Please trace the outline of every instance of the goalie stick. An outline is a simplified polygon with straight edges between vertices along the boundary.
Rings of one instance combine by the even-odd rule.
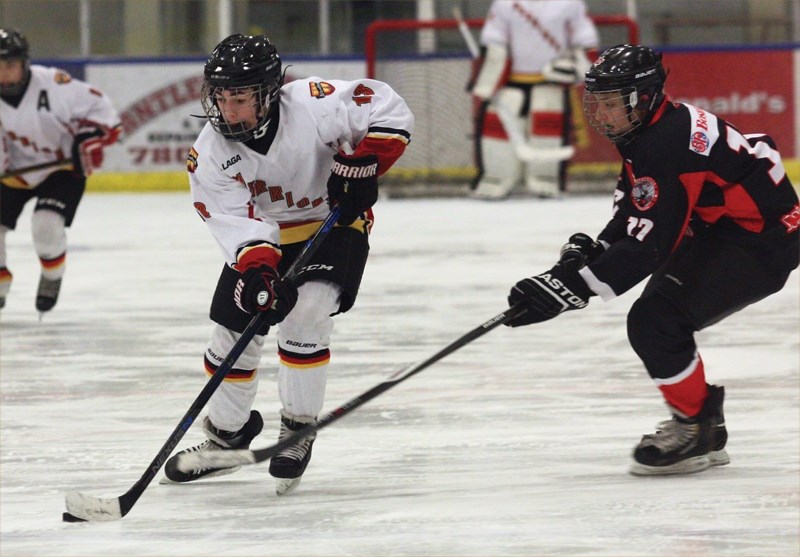
[[[545,149],[536,149],[528,145],[515,120],[515,116],[501,103],[492,103],[492,107],[496,113],[519,159],[526,162],[537,162],[562,161],[570,159],[574,154],[574,147],[567,145],[555,148]],[[478,46],[458,6],[455,6],[452,11],[460,32],[473,59],[477,59],[480,55]]]
[[[476,328],[465,334],[422,362],[397,372],[384,381],[352,399],[330,412],[314,423],[308,425],[278,443],[262,449],[249,450],[204,451],[178,454],[177,467],[183,471],[195,468],[218,467],[229,467],[259,463],[269,459],[283,450],[322,429],[393,387],[415,375],[431,365],[492,330],[498,326],[506,323],[527,311],[523,305],[517,305],[493,317]]]
[[[69,522],[119,520],[128,513],[157,474],[170,455],[252,339],[263,324],[264,312],[259,312],[249,323],[238,340],[197,397],[139,480],[122,496],[111,498],[100,498],[73,491],[66,494],[66,502],[67,512],[63,513],[62,520]],[[340,212],[339,207],[334,207],[316,232],[306,243],[303,249],[283,276],[290,279],[296,276],[324,240],[338,219]]]
[[[60,160],[51,161],[43,163],[39,163],[31,166],[14,169],[8,169],[8,171],[0,175],[0,180],[15,177],[30,172],[47,169],[69,164],[72,164],[71,159],[58,159]]]

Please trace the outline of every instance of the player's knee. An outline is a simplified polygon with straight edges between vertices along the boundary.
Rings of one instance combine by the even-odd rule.
[[[205,357],[208,362],[214,366],[219,366],[230,352],[241,335],[221,325],[216,325],[212,331],[212,335],[206,350]],[[256,335],[236,361],[235,365],[235,369],[254,370],[258,365],[261,357],[262,349],[264,342],[264,337],[260,335]]]
[[[696,348],[693,337],[694,331],[685,316],[666,299],[661,296],[649,296],[636,300],[629,311],[627,322],[627,331],[630,345],[644,363],[651,376],[658,377],[665,373],[669,373],[675,366],[674,361],[682,361],[691,356]]]
[[[32,220],[32,237],[38,253],[42,256],[49,256],[53,257],[61,255],[66,249],[66,235],[64,225],[64,218],[61,214],[48,210],[38,210],[33,213]]]
[[[336,285],[326,281],[311,281],[298,286],[298,299],[296,305],[279,326],[279,342],[290,340],[294,342],[313,343],[319,346],[327,347],[329,343],[329,337],[333,327],[333,321],[330,315],[338,311],[341,289]]]

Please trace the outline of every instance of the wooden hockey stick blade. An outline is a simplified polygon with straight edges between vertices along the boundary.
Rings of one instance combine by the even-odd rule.
[[[67,522],[84,521],[111,521],[118,520],[125,516],[135,504],[158,473],[172,452],[199,415],[201,411],[263,324],[266,315],[260,311],[245,328],[238,340],[193,402],[181,420],[138,481],[122,496],[115,498],[100,498],[87,495],[75,491],[67,493],[65,499],[68,512],[61,517]],[[322,243],[337,221],[341,210],[335,206],[316,232],[306,243],[285,274],[289,278],[296,276],[308,262],[311,256]]]
[[[15,177],[30,172],[71,164],[71,159],[61,159],[57,160],[15,169],[10,169],[5,173],[0,176],[0,180]]]
[[[252,450],[200,451],[178,455],[177,467],[184,472],[198,468],[209,468],[241,466],[259,463],[269,459],[288,447],[313,434],[386,391],[409,378],[500,325],[504,324],[521,315],[528,309],[518,304],[495,316],[456,340],[422,362],[399,371],[384,381],[345,403],[324,416],[315,423],[310,424],[274,445],[265,448]]]

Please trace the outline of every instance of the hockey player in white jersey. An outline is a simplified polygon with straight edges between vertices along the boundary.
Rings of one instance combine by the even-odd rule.
[[[402,154],[412,133],[413,117],[404,101],[385,83],[373,80],[343,81],[313,77],[285,83],[279,53],[266,37],[235,34],[219,43],[207,61],[201,98],[208,121],[191,150],[187,164],[194,206],[220,247],[225,261],[211,305],[211,319],[216,323],[204,359],[206,373],[212,374],[225,358],[256,311],[266,311],[269,324],[278,324],[278,392],[281,403],[279,440],[314,421],[323,407],[334,315],[350,310],[356,298],[369,249],[368,236],[373,220],[372,206],[378,198],[378,179]],[[208,440],[186,451],[239,449],[247,448],[264,425],[260,413],[252,408],[258,384],[258,367],[267,328],[254,338],[210,400],[203,426]],[[277,479],[277,494],[283,495],[297,486],[309,462],[314,438],[308,438],[272,458],[268,472]],[[329,204],[341,207],[341,219],[292,283],[280,278],[329,212]],[[179,471],[174,457],[165,464],[167,481],[184,482],[233,472],[237,468]]]
[[[598,43],[598,34],[582,0],[495,0],[490,7],[480,38],[482,51],[481,64],[475,78],[470,85],[470,92],[483,102],[477,123],[478,163],[479,171],[473,196],[484,199],[498,199],[506,197],[522,182],[531,193],[541,197],[555,197],[564,187],[566,172],[565,152],[569,154],[569,89],[582,81]],[[509,137],[514,135],[521,137],[529,151],[542,155],[534,160],[522,161]],[[510,124],[517,128],[516,133],[504,129]]]
[[[62,70],[30,63],[28,41],[22,33],[14,29],[0,28],[0,118],[7,150],[7,172],[50,162],[64,161],[64,165],[15,175],[1,181],[0,189],[0,308],[5,305],[13,277],[6,262],[5,237],[7,232],[14,229],[25,204],[32,199],[37,199],[32,218],[32,234],[35,251],[40,260],[41,272],[35,306],[41,312],[50,311],[57,302],[65,267],[67,244],[65,228],[71,225],[85,188],[87,176],[103,162],[103,149],[117,140],[121,130],[120,119],[110,100],[98,89],[71,76]]]

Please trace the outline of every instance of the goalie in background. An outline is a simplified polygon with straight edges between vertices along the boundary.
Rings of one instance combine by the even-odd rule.
[[[800,204],[772,138],[762,133],[743,134],[733,126],[705,109],[672,101],[663,89],[667,76],[660,54],[645,46],[625,44],[603,51],[585,76],[584,110],[589,124],[615,144],[624,164],[614,194],[612,217],[595,241],[584,233],[573,234],[562,250],[561,261],[548,271],[517,282],[509,294],[509,305],[523,304],[528,311],[508,325],[520,326],[549,320],[566,311],[585,308],[593,295],[608,302],[650,277],[640,296],[633,304],[627,316],[628,339],[673,415],[652,434],[645,434],[633,452],[632,475],[662,475],[694,473],[730,462],[725,447],[728,435],[723,412],[724,387],[707,384],[704,366],[694,334],[782,289],[800,259]]]
[[[474,186],[473,197],[485,199],[505,199],[521,182],[533,194],[542,197],[556,197],[565,187],[566,161],[558,159],[557,152],[569,143],[569,93],[572,86],[581,82],[598,43],[597,29],[589,17],[584,0],[495,0],[491,6],[480,36],[481,50],[480,67],[467,89],[482,102],[476,122],[476,151],[478,174]],[[498,109],[508,114],[528,147],[542,153],[542,160],[524,161],[519,158],[498,114]],[[548,149],[555,156],[548,159]]]
[[[4,306],[13,278],[6,261],[5,238],[7,232],[14,229],[20,215],[29,200],[36,198],[32,221],[33,245],[42,266],[36,300],[36,309],[43,313],[51,310],[57,302],[65,269],[67,242],[65,229],[71,225],[86,186],[86,177],[102,164],[104,148],[116,142],[122,129],[119,116],[108,97],[91,85],[73,78],[61,69],[30,64],[28,40],[21,32],[8,28],[0,28],[0,120],[7,151],[6,171],[65,159],[64,166],[20,174],[4,179],[0,185],[0,307]]]

